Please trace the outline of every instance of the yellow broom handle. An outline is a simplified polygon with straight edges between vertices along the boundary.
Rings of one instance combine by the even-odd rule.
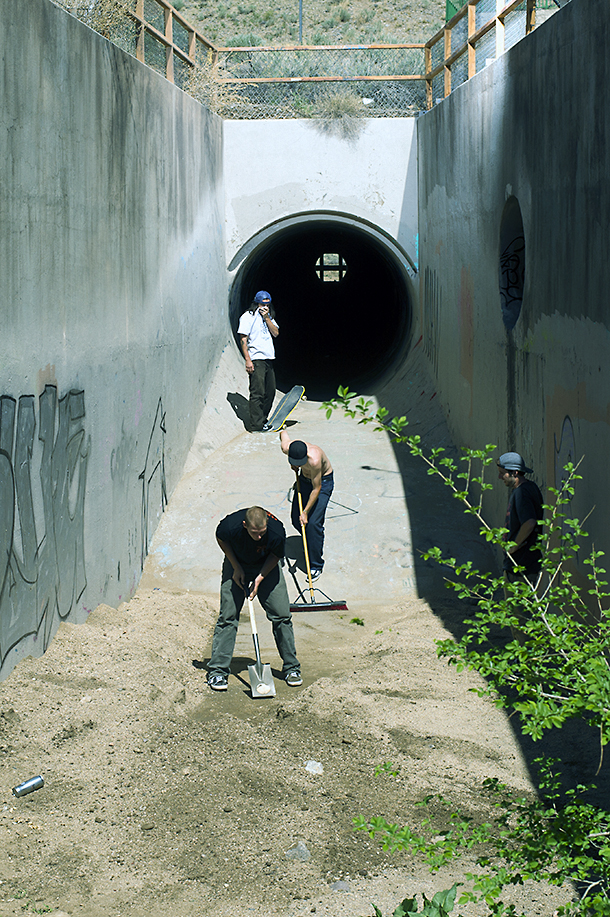
[[[307,573],[312,604],[314,600],[314,591],[309,556],[304,524],[301,521],[301,526]],[[299,473],[295,471],[296,479],[296,486],[300,516],[303,514],[303,508],[302,499],[299,482]]]

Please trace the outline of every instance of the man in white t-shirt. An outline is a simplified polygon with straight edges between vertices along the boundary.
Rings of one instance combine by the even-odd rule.
[[[270,294],[266,291],[258,291],[255,296],[251,308],[241,316],[238,328],[238,334],[241,348],[245,358],[245,365],[249,378],[249,386],[250,428],[252,432],[266,432],[268,428],[267,419],[275,397],[276,386],[273,362],[275,357],[274,340],[279,334],[279,327],[274,317]]]

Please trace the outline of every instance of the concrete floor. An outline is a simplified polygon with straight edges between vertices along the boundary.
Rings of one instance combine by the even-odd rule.
[[[345,600],[354,616],[370,605],[393,604],[414,596],[443,591],[439,568],[421,560],[421,551],[436,543],[455,554],[457,544],[471,556],[480,552],[478,531],[454,504],[447,489],[427,475],[425,465],[390,443],[386,435],[336,413],[328,420],[318,403],[303,401],[288,421],[290,436],[322,445],[333,465],[336,485],[326,516],[325,572],[315,585],[334,601]],[[282,520],[287,532],[287,558],[284,570],[292,602],[307,585],[301,537],[290,525],[290,501],[294,475],[280,447],[278,434],[247,433],[243,421],[247,416],[247,377],[236,349],[231,343],[223,353],[184,473],[155,534],[142,579],[142,587],[174,592],[195,591],[217,602],[222,555],[215,539],[215,528],[225,515],[253,504],[261,505]],[[380,393],[384,404],[400,401],[400,413],[408,413],[415,432],[433,431],[434,444],[448,445],[449,436],[429,383],[416,355],[409,358],[408,383],[396,379]]]

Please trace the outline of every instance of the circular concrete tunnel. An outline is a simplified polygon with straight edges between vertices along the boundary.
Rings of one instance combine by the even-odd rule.
[[[248,308],[256,292],[262,289],[270,292],[280,329],[277,341],[275,365],[278,389],[285,391],[295,384],[304,384],[308,397],[322,401],[335,394],[340,384],[360,391],[385,374],[406,352],[411,325],[412,300],[405,260],[401,260],[395,243],[352,223],[322,218],[309,218],[298,223],[277,228],[256,245],[245,259],[235,278],[230,294],[230,315],[233,329],[236,334],[240,314]]]

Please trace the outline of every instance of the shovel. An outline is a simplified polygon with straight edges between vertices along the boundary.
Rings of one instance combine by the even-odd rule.
[[[248,603],[251,627],[256,659],[256,664],[247,666],[250,680],[252,698],[264,698],[276,696],[276,690],[270,666],[269,664],[262,664],[261,660],[259,642],[254,611],[253,601],[248,594]]]

